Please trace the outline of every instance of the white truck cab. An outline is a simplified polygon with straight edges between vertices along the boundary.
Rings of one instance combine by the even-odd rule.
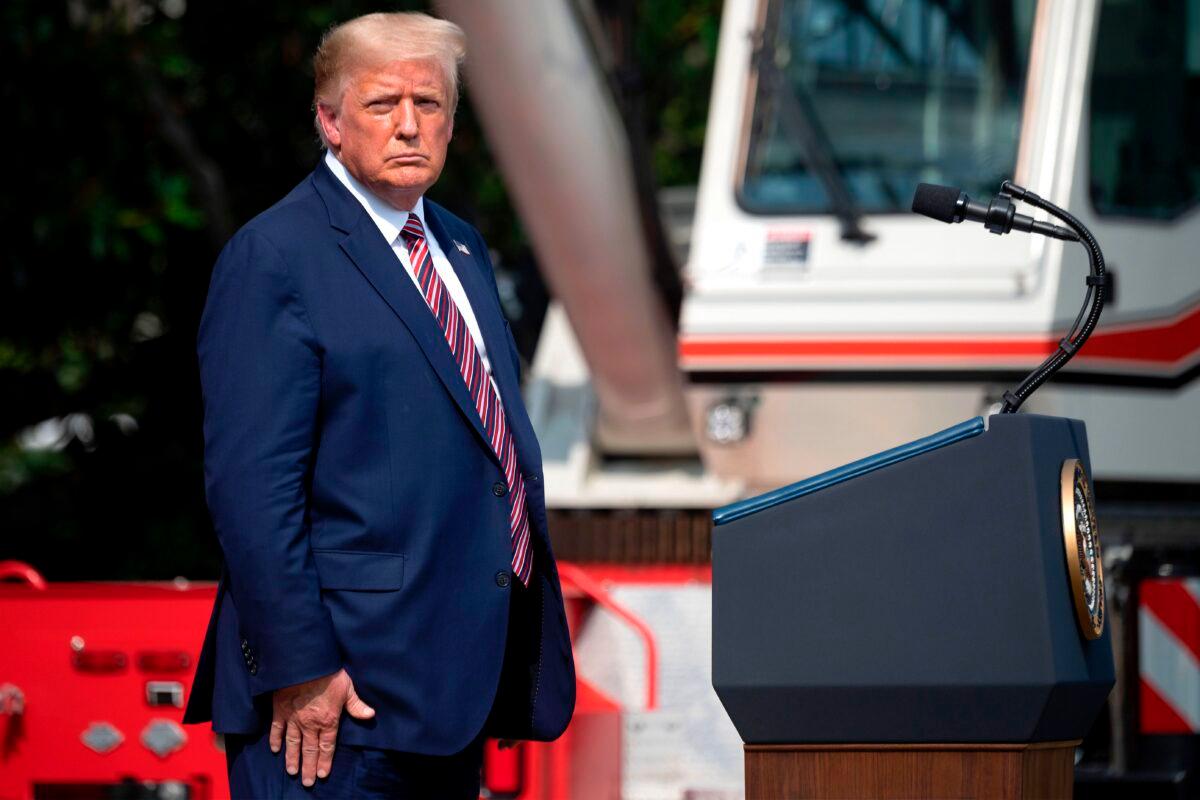
[[[908,211],[917,183],[952,184],[985,201],[1007,177],[1068,209],[1095,231],[1117,280],[1096,334],[1055,381],[1035,393],[1024,409],[1085,419],[1096,479],[1184,483],[1200,481],[1200,385],[1200,213],[1200,4],[1187,1],[1157,5],[1119,0],[983,2],[795,0],[730,1],[725,5],[680,327],[680,359],[704,464],[716,474],[740,478],[751,491],[791,482],[983,413],[1056,347],[1082,302],[1088,260],[1082,247],[1018,232],[998,238],[974,223],[946,227]]]

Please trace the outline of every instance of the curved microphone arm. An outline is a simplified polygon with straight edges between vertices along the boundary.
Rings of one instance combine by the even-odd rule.
[[[1068,362],[1087,340],[1095,329],[1104,305],[1105,289],[1111,282],[1111,276],[1106,273],[1104,258],[1098,243],[1089,230],[1073,215],[1026,189],[1006,180],[1001,187],[1001,192],[1043,210],[1060,220],[1077,233],[1089,256],[1090,272],[1086,279],[1086,293],[1082,307],[1074,322],[1053,353],[1016,387],[1004,393],[1001,413],[1015,413],[1030,395]]]

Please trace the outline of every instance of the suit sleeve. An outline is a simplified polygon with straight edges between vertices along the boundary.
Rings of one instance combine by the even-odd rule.
[[[244,229],[225,247],[214,269],[197,341],[204,406],[205,486],[210,513],[225,559],[232,595],[252,664],[250,688],[255,695],[333,673],[342,665],[329,613],[321,602],[319,583],[309,543],[309,489],[317,426],[321,377],[321,354],[317,339],[281,255],[262,234]]]

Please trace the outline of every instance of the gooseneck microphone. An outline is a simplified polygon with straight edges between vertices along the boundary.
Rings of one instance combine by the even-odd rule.
[[[957,188],[933,184],[922,183],[917,186],[912,203],[912,211],[946,223],[958,223],[967,220],[983,223],[988,230],[998,235],[1008,233],[1013,230],[1035,233],[1066,241],[1079,241],[1079,235],[1067,228],[1036,220],[1028,216],[1016,213],[1016,207],[1011,196],[1002,192],[985,204],[971,200],[965,192]]]
[[[1014,413],[1031,394],[1071,359],[1087,340],[1097,325],[1105,299],[1105,291],[1112,283],[1111,275],[1106,272],[1104,258],[1098,243],[1087,227],[1066,211],[1032,192],[1007,180],[1002,183],[1000,193],[986,205],[973,201],[961,189],[933,184],[918,184],[911,208],[915,212],[949,224],[968,220],[983,223],[988,230],[997,234],[1005,234],[1013,230],[1036,233],[1067,241],[1081,242],[1088,251],[1090,272],[1085,281],[1086,289],[1083,307],[1053,353],[1014,389],[1004,392],[1001,413]],[[1028,216],[1016,213],[1015,201],[1022,201],[1041,209],[1064,223],[1067,227],[1034,220]]]

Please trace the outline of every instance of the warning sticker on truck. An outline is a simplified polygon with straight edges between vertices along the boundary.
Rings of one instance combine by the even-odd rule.
[[[804,267],[808,262],[811,234],[807,231],[785,230],[768,231],[766,245],[764,252],[764,266],[771,267]]]

